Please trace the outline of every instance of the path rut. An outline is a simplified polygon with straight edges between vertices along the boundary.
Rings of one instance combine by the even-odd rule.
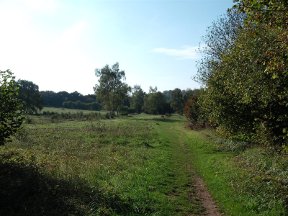
[[[193,191],[194,193],[189,194],[189,199],[193,199],[192,198],[191,196],[195,196],[195,191],[197,196],[197,199],[201,201],[200,202],[204,210],[200,215],[211,216],[219,216],[224,215],[220,213],[219,209],[216,204],[208,190],[202,178],[197,175],[194,168],[190,158],[188,157],[191,157],[190,152],[191,151],[188,146],[192,144],[190,139],[187,138],[185,133],[182,133],[184,129],[180,128],[179,127],[177,131],[178,133],[178,144],[181,149],[182,147],[183,157],[187,158],[186,159],[185,161],[186,163],[186,167],[187,171],[191,174],[192,178],[191,180],[192,184],[189,186],[192,187],[190,191]]]

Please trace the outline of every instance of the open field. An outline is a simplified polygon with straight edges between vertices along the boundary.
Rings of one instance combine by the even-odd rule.
[[[57,113],[61,114],[59,113],[70,113],[74,114],[76,113],[80,113],[80,112],[84,114],[97,113],[101,113],[103,114],[107,112],[103,111],[98,111],[88,110],[72,109],[62,108],[48,107],[44,107],[41,111],[41,113],[48,112]]]
[[[2,175],[9,175],[4,178],[10,178],[5,188],[10,188],[5,192],[9,195],[6,200],[6,210],[2,209],[2,213],[7,215],[16,214],[20,215],[27,211],[26,215],[36,215],[41,211],[56,215],[70,214],[83,215],[149,215],[153,214],[168,215],[183,215],[192,213],[197,214],[202,210],[197,201],[187,199],[188,188],[175,188],[180,183],[184,185],[191,180],[186,178],[184,174],[179,176],[181,171],[172,166],[173,162],[171,144],[159,137],[155,128],[159,126],[157,121],[143,118],[136,119],[126,119],[87,121],[69,121],[57,123],[27,124],[17,135],[10,144],[1,149]],[[31,193],[29,187],[34,188]],[[8,171],[12,168],[13,172]]]
[[[226,215],[284,215],[283,193],[280,197],[277,191],[287,192],[287,184],[275,186],[276,180],[267,181],[259,170],[259,178],[253,177],[258,167],[263,165],[264,155],[256,148],[236,152],[228,149],[220,149],[221,143],[214,143],[215,139],[210,131],[196,132],[185,128],[185,119],[180,116],[162,117],[141,114],[131,117],[125,117],[111,120],[61,121],[35,121],[24,126],[8,144],[0,148],[0,171],[1,197],[0,215],[63,215],[199,215],[204,214],[205,210],[202,200],[198,197],[195,179],[199,176],[203,178],[222,212]],[[263,173],[272,169],[280,175],[273,176],[282,180],[288,175],[285,171],[285,158],[275,156],[263,169]],[[251,159],[258,160],[258,165],[246,167]]]

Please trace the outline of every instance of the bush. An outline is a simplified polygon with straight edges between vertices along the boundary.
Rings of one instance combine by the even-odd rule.
[[[15,81],[15,79],[11,71],[7,70],[5,71],[0,71],[0,102],[1,100],[0,107],[0,145],[3,145],[7,139],[8,138],[16,132],[17,130],[21,125],[23,121],[22,110],[22,106],[21,101],[17,98],[18,96],[19,89]]]

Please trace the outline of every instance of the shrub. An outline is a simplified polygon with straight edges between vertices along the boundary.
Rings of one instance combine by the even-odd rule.
[[[0,71],[0,102],[1,100],[0,107],[0,145],[3,145],[7,139],[8,138],[17,131],[17,130],[21,125],[23,121],[22,110],[22,105],[19,99],[17,98],[18,96],[19,89],[16,83],[15,78],[12,73],[11,71],[7,70],[5,71]]]

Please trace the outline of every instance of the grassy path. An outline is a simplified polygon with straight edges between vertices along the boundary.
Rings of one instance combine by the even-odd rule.
[[[113,215],[134,216],[138,215],[165,216],[220,215],[205,186],[206,185],[222,211],[227,215],[244,216],[249,215],[285,215],[279,199],[273,195],[274,188],[268,189],[269,182],[250,184],[251,175],[247,175],[245,169],[239,167],[238,157],[234,153],[216,150],[215,143],[209,141],[203,134],[185,128],[185,119],[179,116],[164,118],[142,114],[133,117],[110,120],[61,120],[53,121],[48,118],[38,117],[28,124],[6,145],[0,148],[0,184],[2,189],[0,193],[0,215],[38,216],[40,211],[42,215],[83,215],[96,216]],[[254,160],[255,148],[241,154]],[[261,199],[266,195],[271,195],[273,199]],[[271,203],[271,208],[266,207],[266,203]]]
[[[202,179],[198,175],[193,167],[193,153],[190,147],[191,145],[195,144],[195,137],[191,133],[187,133],[187,129],[185,129],[184,122],[180,120],[172,123],[168,120],[168,122],[163,122],[158,126],[159,134],[171,144],[172,162],[173,160],[171,167],[174,167],[175,176],[177,176],[177,182],[175,182],[175,191],[177,195],[181,194],[183,198],[186,196],[187,205],[188,207],[190,202],[191,214],[196,215],[203,215],[201,214],[217,216],[220,215],[219,211],[205,185]]]
[[[61,121],[57,122],[37,121],[33,124],[27,124],[19,134],[7,145],[0,149],[0,183],[4,189],[0,193],[0,215],[25,215],[34,216],[41,212],[47,215],[136,215],[171,215],[175,216],[192,215],[201,215],[209,212],[204,197],[199,192],[207,192],[200,182],[193,168],[193,152],[190,147],[193,142],[193,136],[184,127],[185,120],[177,115],[164,119],[160,117],[142,115],[132,118],[128,118],[112,120],[84,121]],[[212,211],[211,215],[215,215]]]

